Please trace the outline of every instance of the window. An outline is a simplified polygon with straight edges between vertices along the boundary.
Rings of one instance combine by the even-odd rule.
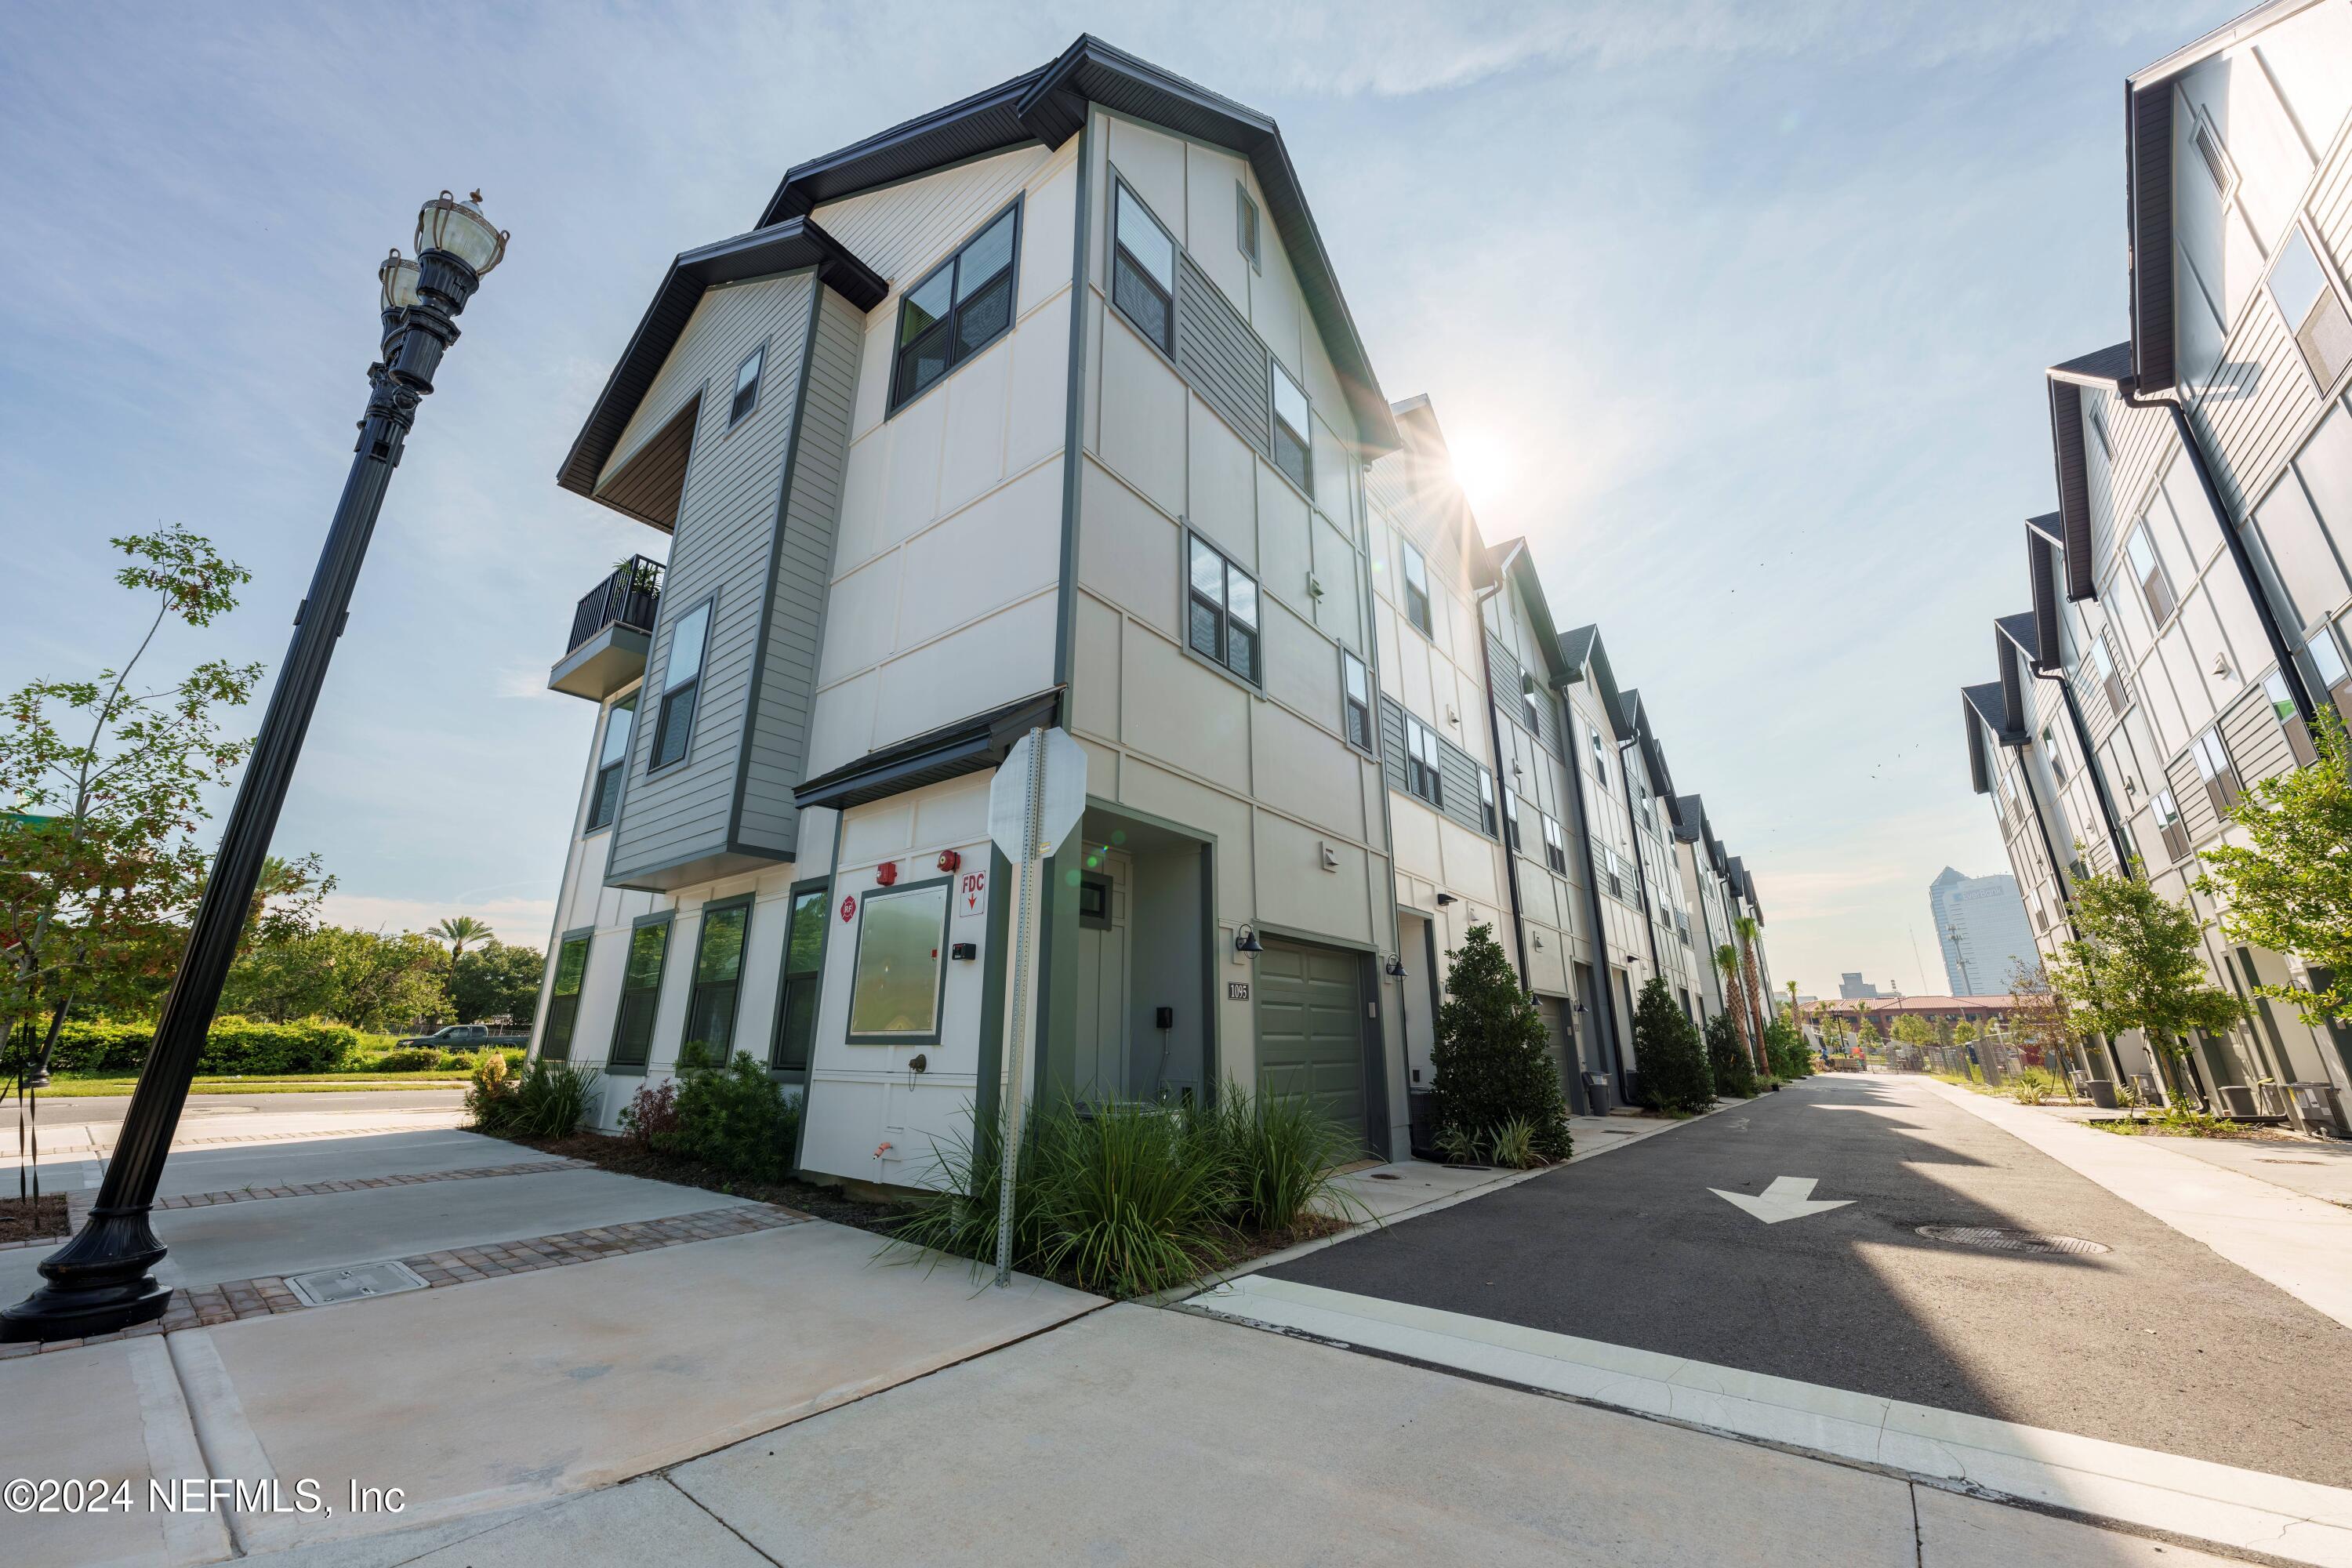
[[[2306,651],[2311,668],[2317,677],[2319,685],[2329,692],[2341,713],[2352,714],[2352,672],[2347,672],[2347,663],[2333,634],[2324,626],[2309,641]]]
[[[1408,619],[1426,636],[1433,636],[1430,600],[1424,560],[1421,553],[1411,542],[1400,540],[1403,568],[1404,605]]]
[[[1541,816],[1541,831],[1544,843],[1546,862],[1552,871],[1563,875],[1568,874],[1568,858],[1561,829],[1556,820],[1548,816]]]
[[[2300,226],[2290,227],[2271,269],[2266,287],[2322,391],[2331,387],[2352,360],[2352,319],[2330,285],[2314,250]]]
[[[1495,817],[1495,776],[1481,766],[1478,771],[1478,826],[1485,828],[1488,838],[1500,838],[1503,832],[1502,825]]]
[[[1646,786],[1636,784],[1637,806],[1642,823],[1654,831],[1656,826],[1652,797]]]
[[[2168,618],[2175,605],[2174,596],[2162,565],[2157,557],[2144,520],[2135,524],[2126,541],[2126,552],[2134,577],[2138,584],[2153,624],[2159,626]]]
[[[1371,711],[1368,672],[1362,661],[1343,648],[1341,652],[1343,696],[1343,731],[1347,740],[1358,748],[1369,752],[1372,749]]]
[[[1597,728],[1588,731],[1588,737],[1597,786],[1601,794],[1609,793],[1609,774],[1604,746],[1601,735]]]
[[[1311,491],[1311,427],[1307,396],[1276,359],[1269,355],[1274,423],[1272,433],[1272,455],[1275,465],[1303,490]]]
[[[2090,661],[2114,714],[2120,717],[2130,704],[2127,690],[2113,662],[2103,633],[2090,639],[2088,647]]]
[[[625,968],[618,1017],[606,1070],[643,1072],[648,1061],[670,926],[669,916],[664,915],[634,929]]]
[[[1504,792],[1506,841],[1509,850],[1518,852],[1522,845],[1522,834],[1518,796],[1516,791],[1507,787]]]
[[[559,950],[550,990],[550,1001],[541,1043],[541,1057],[551,1061],[568,1061],[575,1031],[579,1002],[591,939],[587,934],[564,939]]]
[[[764,344],[750,354],[740,365],[730,411],[729,423],[730,429],[754,410],[757,405],[764,357]]]
[[[827,888],[797,891],[792,896],[785,942],[777,1023],[770,1058],[771,1068],[779,1071],[805,1073],[811,1063],[826,922]]]
[[[1254,269],[1259,269],[1261,262],[1259,210],[1240,181],[1236,181],[1237,214],[1237,242],[1239,249],[1249,260]]]
[[[674,624],[657,718],[656,731],[649,758],[648,773],[681,761],[688,754],[712,604],[705,600]]]
[[[2209,800],[2217,816],[2226,815],[2241,796],[2242,791],[2231,760],[2217,729],[2209,729],[2198,736],[2192,746],[2200,778],[2204,784]]]
[[[1176,247],[1172,239],[1123,181],[1117,185],[1115,203],[1115,240],[1112,261],[1112,297],[1119,310],[1164,353],[1173,353],[1173,292]]]
[[[592,832],[609,826],[616,816],[637,699],[635,693],[616,703],[608,710],[585,831]]]
[[[1078,887],[1078,915],[1081,927],[1107,931],[1113,929],[1112,884],[1108,877],[1087,875],[1081,878]]]
[[[1014,262],[1017,249],[1019,208],[1008,208],[902,298],[890,404],[894,412],[1010,329],[1013,315]]]
[[[732,1058],[745,935],[751,906],[746,901],[705,910],[701,926],[682,1047],[698,1047],[714,1066],[729,1062]]]
[[[2177,861],[2187,857],[2189,849],[2189,841],[2172,795],[2168,789],[2159,789],[2150,804],[2162,840],[2170,860]]]
[[[2294,700],[2283,672],[2274,670],[2264,679],[2263,688],[2277,721],[2285,734],[2290,749],[2298,765],[2306,767],[2317,763],[2318,756],[2310,733]]]
[[[1531,672],[1522,671],[1520,693],[1523,719],[1530,731],[1540,737],[1542,731],[1541,718],[1542,705],[1541,692],[1534,676]]]
[[[2055,780],[2062,784],[2065,782],[2067,775],[2063,756],[2055,741],[2053,725],[2044,725],[2041,731],[2041,739],[2043,751],[2049,760]]]
[[[1192,649],[1254,684],[1260,679],[1257,657],[1260,622],[1257,586],[1254,579],[1196,535],[1189,538],[1189,639]]]
[[[949,879],[867,895],[864,902],[853,975],[848,1033],[852,1043],[929,1043],[936,1040],[943,971],[940,957],[950,886]]]
[[[1440,750],[1436,735],[1417,719],[1408,715],[1406,719],[1406,786],[1410,793],[1435,806],[1443,809],[1443,778]]]

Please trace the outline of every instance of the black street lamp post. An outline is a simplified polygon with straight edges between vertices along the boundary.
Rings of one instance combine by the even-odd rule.
[[[167,1250],[151,1228],[150,1213],[163,1166],[333,651],[383,500],[418,405],[458,330],[454,319],[504,253],[506,235],[491,227],[479,210],[479,192],[461,203],[446,191],[420,211],[415,262],[394,251],[382,267],[383,361],[369,367],[371,389],[352,464],[310,588],[295,616],[295,634],[238,789],[151,1048],[93,1208],[82,1229],[38,1266],[46,1284],[0,1314],[0,1342],[72,1340],[112,1331],[161,1317],[172,1293],[150,1272]]]

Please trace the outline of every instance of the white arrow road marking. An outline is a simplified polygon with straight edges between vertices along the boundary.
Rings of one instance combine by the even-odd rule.
[[[1774,1179],[1761,1195],[1710,1188],[1712,1192],[1768,1225],[1845,1206],[1853,1200],[1812,1200],[1810,1195],[1816,1185],[1816,1178],[1780,1176]]]

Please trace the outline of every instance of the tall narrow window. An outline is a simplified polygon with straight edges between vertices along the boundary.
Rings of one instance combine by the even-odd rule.
[[[764,358],[764,344],[751,353],[740,365],[730,412],[730,428],[739,423],[757,407]]]
[[[1011,329],[1013,315],[1014,262],[1017,252],[1019,209],[1006,209],[901,298],[890,405],[895,410]]]
[[[2066,781],[2067,773],[2063,755],[2055,739],[2053,726],[2044,725],[2040,732],[2043,752],[2048,759],[2055,780],[2062,784]]]
[[[701,925],[681,1054],[687,1047],[698,1049],[711,1065],[723,1065],[732,1058],[745,936],[751,906],[748,901],[706,910]]]
[[[2185,829],[2173,796],[2168,789],[2159,789],[2150,804],[2162,842],[2171,861],[2177,862],[2189,855],[2189,846]]]
[[[2104,420],[2097,406],[2085,399],[2088,422],[2103,458],[2112,461],[2112,447]]]
[[[618,1017],[608,1061],[608,1070],[635,1070],[641,1073],[648,1062],[670,926],[667,918],[634,929],[625,966]]]
[[[2225,816],[2240,798],[2242,791],[2234,765],[2217,729],[2209,729],[2198,736],[2192,747],[2200,777],[2205,786],[2209,801],[2217,816]]]
[[[2197,116],[2193,136],[2195,147],[2220,196],[2226,203],[2233,194],[2235,184],[2235,172],[2219,136],[2201,112]]]
[[[616,703],[608,710],[585,831],[595,831],[610,825],[615,816],[620,797],[637,698],[634,693]]]
[[[1482,765],[1479,769],[1480,805],[1482,826],[1488,837],[1499,837],[1499,826],[1494,775]]]
[[[1343,728],[1349,743],[1368,752],[1372,749],[1370,700],[1368,671],[1364,664],[1351,653],[1341,649],[1343,684]]]
[[[2332,632],[2324,625],[2309,640],[2306,649],[2312,669],[2317,675],[2319,685],[2329,692],[2340,713],[2352,722],[2352,674]]]
[[[1542,696],[1538,684],[1531,672],[1522,671],[1520,691],[1523,719],[1530,731],[1540,737],[1542,731],[1541,718]]]
[[[1406,719],[1406,784],[1410,793],[1442,809],[1444,802],[1442,763],[1437,737],[1420,721],[1408,715]]]
[[[1592,762],[1593,772],[1598,788],[1604,795],[1610,791],[1609,774],[1603,741],[1598,728],[1588,731],[1589,747]]]
[[[576,1027],[578,1007],[591,942],[588,934],[565,938],[560,947],[551,984],[546,1022],[541,1043],[541,1057],[551,1061],[568,1061]]]
[[[2169,618],[2176,602],[2165,571],[2156,553],[2145,521],[2134,525],[2126,542],[2126,552],[2134,577],[2139,587],[2152,622],[2159,627]]]
[[[1258,653],[1260,620],[1257,585],[1253,578],[1197,536],[1189,539],[1188,638],[1193,649],[1254,684],[1260,679]]]
[[[2321,389],[2329,389],[2352,360],[2352,318],[2331,285],[2300,226],[2290,227],[2271,269],[2266,287]]]
[[[1559,823],[1548,815],[1541,817],[1541,830],[1545,849],[1545,860],[1551,870],[1561,875],[1568,874],[1568,863],[1564,838]]]
[[[677,763],[687,755],[697,706],[699,683],[712,604],[706,600],[680,618],[673,629],[648,773]]]
[[[1507,786],[1504,791],[1504,816],[1506,842],[1508,848],[1515,853],[1521,850],[1523,844],[1518,795],[1516,791]]]
[[[849,1030],[852,1043],[929,1043],[937,1040],[941,978],[941,952],[950,884],[945,880],[866,895],[853,967]]]
[[[1420,552],[1410,542],[1400,540],[1403,570],[1404,605],[1408,619],[1425,635],[1433,636],[1425,563]]]
[[[1269,355],[1274,419],[1272,437],[1272,454],[1275,465],[1303,490],[1312,490],[1310,418],[1307,396],[1277,360]]]
[[[2318,755],[2310,733],[2293,699],[2284,673],[2274,670],[2264,679],[2263,686],[2276,719],[2286,737],[2290,750],[2298,765],[2308,767],[2318,762]]]
[[[812,1060],[825,926],[827,889],[820,889],[794,893],[786,933],[777,1026],[771,1054],[771,1068],[784,1072],[805,1072]]]
[[[1261,267],[1259,210],[1242,184],[1236,180],[1237,215],[1237,245],[1255,270]]]
[[[1172,238],[1123,181],[1116,188],[1112,269],[1112,301],[1144,336],[1166,353],[1173,354],[1173,298],[1176,247]]]
[[[2129,705],[2127,689],[2113,661],[2103,632],[2091,638],[2088,645],[2090,662],[2105,693],[2113,714],[2120,717]]]

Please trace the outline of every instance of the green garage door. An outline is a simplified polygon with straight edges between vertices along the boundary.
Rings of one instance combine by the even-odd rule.
[[[1360,1132],[1366,1126],[1360,963],[1356,954],[1267,939],[1256,963],[1257,1082],[1260,1093],[1307,1096],[1340,1125]]]

